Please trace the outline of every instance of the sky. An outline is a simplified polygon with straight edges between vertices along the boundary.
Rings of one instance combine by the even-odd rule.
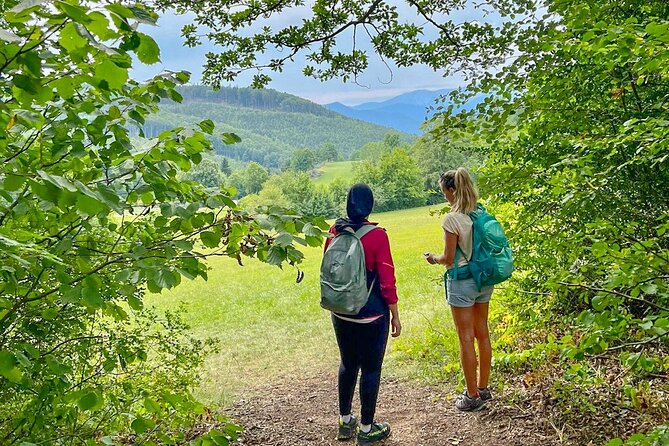
[[[289,63],[282,73],[267,72],[274,79],[267,87],[299,96],[320,104],[340,102],[350,106],[365,102],[385,100],[410,91],[422,89],[435,90],[464,86],[464,81],[457,77],[446,77],[426,66],[415,66],[407,68],[392,67],[392,74],[378,56],[369,51],[370,67],[358,80],[359,86],[351,82],[345,83],[338,79],[322,82],[304,76],[301,71],[304,65],[298,58],[297,63]],[[161,50],[161,62],[150,66],[143,65],[136,60],[133,69],[133,77],[139,80],[144,80],[164,70],[186,70],[192,72],[191,83],[200,83],[206,53],[217,49],[212,43],[206,41],[200,46],[193,48],[187,48],[182,45],[181,27],[191,22],[192,17],[188,15],[177,15],[169,12],[162,15],[155,27],[145,27],[143,31],[153,36]],[[270,19],[267,23],[274,29],[290,24],[297,24],[310,12],[307,6]],[[452,16],[459,20],[481,20],[484,14],[479,10],[470,8]],[[250,76],[245,76],[229,86],[249,86]],[[411,16],[411,12],[400,2],[398,6],[400,12]],[[363,40],[360,44],[365,49]]]

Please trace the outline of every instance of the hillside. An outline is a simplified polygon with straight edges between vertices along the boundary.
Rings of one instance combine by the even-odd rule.
[[[435,100],[441,96],[447,95],[453,90],[443,89],[441,90],[417,90],[406,93],[381,102],[369,102],[351,106],[347,106],[338,102],[332,103],[325,106],[330,110],[352,118],[392,128],[399,131],[411,134],[421,134],[420,125],[434,113],[429,108],[435,106]],[[471,108],[478,103],[479,99],[475,98],[467,104],[465,108]]]
[[[256,90],[248,88],[224,88],[218,91],[202,86],[191,86],[180,89],[183,99],[182,103],[167,102],[161,105],[161,111],[145,123],[144,130],[148,136],[154,136],[167,128],[195,123],[204,119],[211,119],[216,125],[216,132],[235,132],[243,141],[233,145],[226,145],[215,139],[214,144],[217,152],[225,156],[243,161],[255,161],[271,168],[281,167],[283,162],[295,149],[303,147],[316,148],[326,144],[333,144],[345,158],[354,150],[369,142],[381,140],[392,129],[346,117],[304,99],[272,90]],[[410,135],[401,135],[406,140],[412,139]]]

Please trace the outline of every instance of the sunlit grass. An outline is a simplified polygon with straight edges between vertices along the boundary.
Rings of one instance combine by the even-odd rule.
[[[314,184],[324,185],[328,185],[336,179],[339,178],[350,178],[355,161],[342,161],[340,162],[335,162],[327,163],[316,169],[318,176],[314,180]]]
[[[214,337],[220,341],[221,351],[209,358],[201,391],[203,398],[213,402],[227,404],[242,388],[292,375],[330,368],[335,374],[338,357],[329,314],[319,307],[318,271],[322,254],[320,247],[305,250],[306,259],[300,267],[306,274],[302,283],[295,283],[296,271],[288,266],[283,270],[249,259],[241,268],[234,259],[211,258],[209,280],[184,281],[176,290],[150,296],[148,300],[160,308],[176,308],[179,302],[186,302],[188,313],[184,316],[199,337]],[[428,367],[443,367],[440,361],[425,362],[425,345],[440,344],[439,354],[445,361],[457,354],[457,343],[448,310],[444,300],[443,284],[437,281],[443,269],[425,263],[422,252],[441,250],[443,241],[439,215],[430,216],[430,206],[414,209],[372,215],[371,219],[387,229],[395,262],[403,332],[401,337],[390,342],[386,370],[388,374],[436,377],[441,375]]]

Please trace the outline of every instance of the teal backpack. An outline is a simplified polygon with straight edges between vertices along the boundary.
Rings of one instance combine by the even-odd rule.
[[[324,253],[320,271],[321,307],[334,312],[347,315],[356,315],[366,305],[374,283],[367,289],[367,273],[364,252],[361,240],[363,236],[377,227],[373,225],[364,225],[356,231],[348,227],[336,235]]]
[[[472,257],[465,270],[458,268],[458,262],[459,248],[456,248],[454,266],[451,276],[454,280],[472,277],[479,290],[484,287],[498,284],[511,277],[513,270],[513,255],[502,227],[495,217],[488,213],[482,205],[478,204],[475,210],[469,215],[473,222],[472,231],[473,240],[472,247]]]

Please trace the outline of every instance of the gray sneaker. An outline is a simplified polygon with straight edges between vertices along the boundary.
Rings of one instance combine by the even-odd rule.
[[[487,388],[478,388],[480,399],[485,402],[492,400],[493,398],[492,394],[489,388],[485,387]]]
[[[357,420],[355,416],[351,416],[351,418],[348,423],[344,423],[340,417],[339,422],[337,440],[344,441],[349,440],[355,436],[357,429]]]
[[[455,404],[456,408],[462,411],[478,411],[484,408],[486,403],[479,397],[469,397],[466,391],[457,398]]]

